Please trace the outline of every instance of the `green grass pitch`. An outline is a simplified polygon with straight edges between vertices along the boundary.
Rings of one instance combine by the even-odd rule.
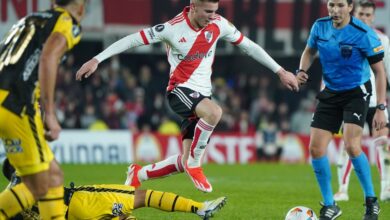
[[[203,193],[195,189],[191,181],[185,174],[181,174],[162,179],[145,182],[140,189],[151,189],[171,192],[200,201],[212,199],[221,196],[228,196],[228,203],[215,217],[215,219],[228,220],[283,220],[287,211],[294,206],[300,205],[310,207],[318,214],[320,207],[319,203],[321,196],[310,165],[263,164],[237,165],[204,165],[205,172],[212,184],[214,191],[208,194]],[[62,165],[65,175],[65,184],[74,181],[76,185],[85,184],[112,183],[123,184],[125,177],[126,165]],[[344,214],[338,219],[352,220],[361,219],[364,212],[363,197],[356,175],[352,173],[350,188],[350,201],[339,203]],[[134,215],[141,220],[167,220],[200,219],[194,214],[161,212],[150,208],[135,210]],[[380,203],[382,210],[379,219],[390,219],[390,203]],[[379,194],[379,181],[377,169],[372,166],[375,190]],[[336,190],[337,184],[336,170],[333,166],[333,189]],[[0,177],[0,186],[2,189],[6,185],[5,178]]]

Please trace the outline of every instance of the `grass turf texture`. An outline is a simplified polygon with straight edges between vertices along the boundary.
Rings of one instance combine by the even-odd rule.
[[[162,191],[169,191],[199,201],[209,200],[222,196],[228,196],[228,203],[215,217],[215,219],[232,220],[248,219],[283,220],[285,215],[290,208],[300,205],[309,207],[319,214],[321,196],[310,165],[256,164],[249,165],[206,165],[204,169],[215,190],[209,195],[196,190],[188,177],[184,174],[175,175],[168,178],[148,181],[143,184],[141,189],[152,189]],[[68,186],[70,181],[74,181],[76,185],[87,184],[115,183],[122,184],[126,178],[125,173],[128,165],[62,165],[65,175],[65,182]],[[365,209],[363,205],[363,196],[356,176],[353,172],[351,177],[350,192],[350,201],[338,203],[344,213],[339,219],[353,220],[362,218]],[[163,212],[149,208],[135,210],[134,215],[141,220],[153,220],[157,219],[166,220],[199,219],[196,215],[184,213],[173,213]],[[390,203],[380,202],[381,210],[380,219],[390,219]],[[379,178],[376,168],[372,167],[375,191],[379,195]],[[332,166],[333,180],[333,191],[337,189],[336,169]],[[6,184],[5,177],[0,177],[0,187],[4,188]]]

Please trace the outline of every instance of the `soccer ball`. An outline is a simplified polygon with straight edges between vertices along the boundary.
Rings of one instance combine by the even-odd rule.
[[[317,216],[316,215],[312,209],[302,206],[297,206],[289,210],[285,218],[285,220],[318,220]]]

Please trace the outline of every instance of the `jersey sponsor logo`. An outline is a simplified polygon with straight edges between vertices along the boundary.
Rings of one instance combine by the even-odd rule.
[[[183,37],[177,42],[182,43],[183,43],[187,42],[185,38]]]
[[[367,101],[367,98],[372,95],[370,94],[372,93],[365,93],[363,97],[364,100]]]
[[[8,154],[18,153],[23,152],[23,150],[21,146],[21,140],[19,139],[3,139],[4,149],[5,147],[5,152]]]
[[[158,32],[162,32],[164,30],[165,26],[162,24],[158,24],[160,25],[155,26],[155,30]]]
[[[121,203],[114,203],[112,209],[112,215],[117,216],[119,216],[123,214],[122,212],[123,206],[123,204]]]
[[[353,117],[354,115],[360,122],[360,119],[362,115],[362,114],[353,113]]]
[[[207,41],[209,44],[213,39],[213,32],[211,31],[205,31],[204,34]]]
[[[155,34],[152,28],[150,28],[147,30],[148,36],[149,34],[150,39],[154,40],[155,38]]]
[[[73,36],[76,37],[81,33],[81,30],[79,26],[77,25],[73,25],[72,30]]]
[[[372,50],[376,53],[378,53],[379,51],[383,51],[384,49],[383,45],[381,45],[377,47]]]
[[[45,12],[35,12],[30,15],[35,16],[36,16],[44,18],[48,18],[47,19],[52,17],[53,15],[53,14]]]
[[[26,81],[27,81],[36,67],[38,63],[40,58],[41,51],[40,49],[36,49],[33,54],[29,57],[25,65],[25,67],[23,73],[23,80]]]
[[[342,57],[346,59],[349,59],[352,55],[353,47],[350,45],[341,45],[340,48]]]
[[[193,54],[188,54],[184,56],[185,55],[179,54],[177,55],[178,59],[182,61],[193,61],[201,59],[210,57],[212,54],[212,50],[209,51],[205,53],[204,53],[197,51]]]
[[[200,93],[198,92],[194,92],[188,95],[191,97],[194,98],[199,98],[200,97]]]

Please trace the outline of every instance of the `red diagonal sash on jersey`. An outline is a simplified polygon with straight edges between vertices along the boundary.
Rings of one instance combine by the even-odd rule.
[[[216,24],[212,24],[203,30],[201,32],[198,36],[189,52],[188,52],[187,56],[193,55],[197,53],[204,54],[208,53],[210,49],[218,38],[220,31]],[[181,61],[173,72],[172,72],[167,90],[171,91],[176,85],[187,81],[193,73],[198,67],[204,58],[200,59],[197,59],[189,61],[185,60]],[[205,36],[206,31],[212,32],[212,38],[210,42],[208,42]]]

